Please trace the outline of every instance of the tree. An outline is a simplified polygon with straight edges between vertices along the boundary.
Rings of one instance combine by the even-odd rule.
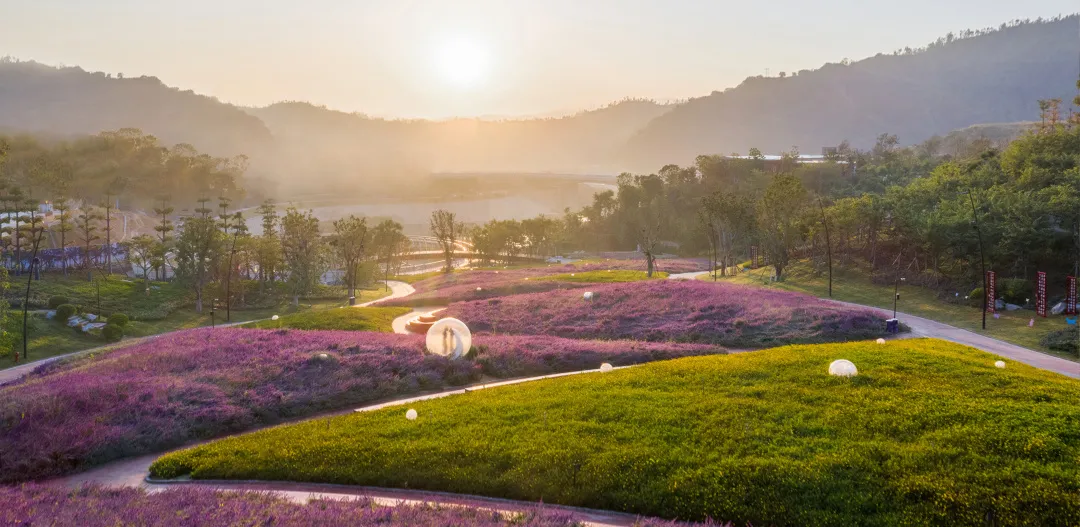
[[[92,243],[101,239],[98,235],[98,222],[102,219],[101,215],[90,206],[84,204],[81,214],[77,218],[77,224],[84,243],[84,265],[88,272],[88,280],[93,282],[93,267],[91,249]]]
[[[63,276],[67,278],[68,272],[67,266],[68,256],[66,249],[69,245],[68,241],[67,234],[73,230],[71,223],[70,207],[68,200],[65,196],[60,196],[54,202],[54,208],[57,213],[57,223],[56,231],[60,237],[61,263]]]
[[[457,242],[464,233],[465,227],[463,222],[458,221],[455,214],[445,210],[440,209],[432,212],[430,220],[430,230],[432,234],[438,242],[443,252],[445,263],[444,272],[450,273],[453,269],[453,261],[455,248]]]
[[[302,213],[291,206],[281,220],[281,244],[283,259],[287,272],[294,305],[299,305],[299,296],[309,294],[319,282],[326,263],[324,243],[320,235],[318,219],[314,217],[311,211]]]
[[[759,204],[760,232],[766,254],[775,270],[777,280],[782,280],[784,267],[790,262],[790,251],[795,248],[800,239],[800,234],[798,221],[802,215],[806,203],[807,193],[799,180],[790,174],[777,174],[767,188]]]
[[[221,218],[223,227],[222,236],[229,236],[229,230],[232,229],[232,233],[227,264],[224,271],[225,277],[226,322],[231,321],[232,290],[231,288],[233,275],[237,274],[236,262],[238,241],[242,238],[247,239],[248,230],[242,212],[238,211],[230,217],[223,205]]]
[[[112,211],[114,207],[113,199],[115,195],[112,190],[107,190],[104,198],[99,206],[100,208],[104,209],[105,229],[105,238],[104,249],[106,261],[106,268],[109,275],[113,273],[112,258],[113,249],[112,242],[112,232],[111,223]]]
[[[163,195],[157,198],[159,205],[153,209],[154,214],[159,218],[159,224],[153,228],[158,234],[158,242],[157,246],[158,250],[157,259],[159,263],[157,270],[157,278],[161,280],[164,276],[165,266],[168,260],[167,256],[170,246],[172,240],[171,233],[174,229],[173,222],[168,218],[174,211],[169,196]]]
[[[203,293],[211,279],[212,271],[217,265],[220,255],[223,235],[214,219],[206,216],[192,216],[184,219],[176,243],[177,276],[188,283],[192,287],[196,300],[196,312],[201,313],[203,309]]]
[[[132,269],[138,277],[140,270],[144,283],[145,294],[150,295],[150,273],[151,269],[156,269],[159,264],[157,260],[158,256],[157,240],[146,234],[142,234],[123,242],[123,245],[127,254],[127,259],[132,264]]]
[[[389,289],[388,282],[391,271],[399,268],[404,256],[411,250],[411,243],[408,237],[404,234],[402,224],[387,218],[374,227],[372,238],[373,249],[377,259],[383,268],[387,289]]]
[[[26,223],[27,227],[26,234],[30,241],[32,249],[31,258],[31,263],[27,279],[26,293],[23,302],[22,341],[23,358],[28,358],[28,309],[37,258],[44,231],[43,218],[37,214],[37,202],[29,198],[25,203],[31,209]],[[14,356],[15,362],[19,362],[19,355],[17,351]]]
[[[281,246],[281,241],[276,230],[280,222],[275,203],[271,200],[267,200],[257,209],[262,217],[262,233],[255,245],[255,259],[259,274],[260,288],[275,281],[276,275],[282,259]]]
[[[338,259],[344,270],[344,280],[347,286],[350,302],[354,304],[357,283],[361,264],[364,259],[369,242],[369,230],[365,218],[359,218],[352,215],[348,217],[333,221],[334,233],[331,244],[334,248]]]

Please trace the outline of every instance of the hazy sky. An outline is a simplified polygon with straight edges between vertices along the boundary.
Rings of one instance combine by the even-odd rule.
[[[443,117],[455,115],[528,115],[595,107],[627,96],[672,99],[703,95],[735,85],[749,75],[814,68],[846,57],[857,59],[907,46],[921,46],[950,31],[995,26],[1010,19],[1048,17],[1079,10],[1075,0],[915,0],[885,2],[872,0],[774,0],[767,2],[704,0],[189,0],[0,0],[0,54],[52,64],[78,65],[89,71],[158,76],[164,83],[245,105],[263,105],[282,100],[305,100],[342,110],[397,117]]]

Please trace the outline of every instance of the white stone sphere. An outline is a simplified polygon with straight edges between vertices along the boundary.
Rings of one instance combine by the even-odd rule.
[[[417,411],[414,409],[408,409],[405,415],[407,419],[412,421],[417,419],[418,415]]]
[[[886,343],[885,339],[881,338],[878,338],[876,341],[877,344],[884,344]]]
[[[477,287],[476,290],[476,291],[480,292],[478,291],[482,291],[482,288],[481,287]]]
[[[471,347],[471,332],[465,323],[457,319],[451,318],[444,318],[434,323],[426,333],[426,348],[429,353],[457,359],[468,352]]]
[[[1000,360],[995,362],[995,366],[998,368],[1003,369],[1006,367],[1006,363],[1004,361],[1000,361]]]
[[[329,355],[326,353],[320,353],[319,355],[318,353],[318,358],[322,360],[325,360],[329,358]]]
[[[612,371],[613,370],[613,366],[609,363],[603,363],[600,367],[600,372],[603,373],[607,373]]]
[[[585,292],[583,295],[584,300],[588,301],[592,300],[594,296],[593,292]]]
[[[276,321],[279,320],[280,317],[277,315],[273,315],[271,318],[272,321]]]
[[[850,361],[845,359],[841,359],[832,362],[829,367],[829,374],[836,376],[849,377],[857,375],[858,372],[856,366]]]

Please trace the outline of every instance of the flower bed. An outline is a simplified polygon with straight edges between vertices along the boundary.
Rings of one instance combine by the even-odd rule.
[[[554,264],[529,268],[496,270],[469,270],[429,277],[412,284],[417,291],[411,296],[379,302],[379,306],[439,306],[461,301],[480,300],[511,295],[543,292],[581,287],[590,283],[586,278],[590,276],[595,278],[595,283],[618,281],[636,281],[644,278],[631,273],[621,274],[617,280],[597,272],[610,271],[646,271],[646,262],[642,259],[613,259],[572,264]],[[665,277],[669,274],[709,270],[709,261],[702,259],[659,259],[656,265],[657,277]]]
[[[90,486],[73,490],[56,485],[27,485],[18,487],[0,487],[0,498],[5,505],[0,511],[0,525],[77,525],[83,527],[111,527],[119,525],[156,526],[266,525],[303,526],[343,526],[386,527],[436,525],[471,527],[572,527],[580,525],[579,520],[569,513],[538,507],[527,508],[504,515],[489,509],[469,505],[445,507],[427,504],[386,506],[377,504],[369,498],[345,499],[316,499],[300,504],[272,494],[259,492],[226,492],[194,487],[180,487],[152,493],[140,488],[110,488]],[[635,523],[635,527],[676,527],[675,523],[652,519],[644,519]]]
[[[689,281],[659,280],[594,286],[589,288],[595,294],[593,302],[583,300],[581,290],[555,291],[452,304],[442,315],[461,319],[478,333],[539,334],[574,338],[704,342],[733,347],[759,347],[795,343],[809,343],[872,338],[883,334],[885,314],[875,310],[849,307],[797,293],[765,290],[745,286]]]
[[[595,368],[605,361],[619,365],[723,351],[710,346],[579,341],[549,337],[477,337],[471,359],[457,361],[423,354],[423,336],[341,331],[256,330],[234,328],[193,330],[159,338],[98,356],[44,366],[24,380],[0,387],[0,481],[11,482],[59,475],[119,458],[158,451],[193,441],[396,396],[436,390],[478,381],[483,374],[502,378]]]

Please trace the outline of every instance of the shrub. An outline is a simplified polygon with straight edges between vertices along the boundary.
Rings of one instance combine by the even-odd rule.
[[[1005,302],[1023,306],[1026,302],[1026,300],[1032,298],[1032,284],[1026,279],[1008,278],[1006,279],[1001,279],[997,281],[997,288],[998,296]]]
[[[48,305],[49,309],[55,310],[60,306],[65,304],[69,304],[70,302],[69,298],[65,296],[60,296],[59,295],[50,297],[48,301]]]
[[[981,287],[977,287],[971,291],[967,300],[968,305],[981,308],[983,301],[984,289]]]
[[[61,322],[66,322],[69,318],[75,315],[78,311],[76,306],[71,304],[63,304],[56,307],[56,312],[55,319]]]
[[[1042,345],[1052,350],[1076,355],[1080,355],[1080,327],[1076,326],[1070,326],[1066,328],[1046,334],[1041,341]]]
[[[130,320],[130,319],[126,314],[120,313],[112,313],[108,318],[108,324],[114,324],[122,328],[127,326]]]
[[[117,342],[121,340],[123,336],[123,327],[119,325],[110,322],[102,328],[102,335],[107,342]]]

